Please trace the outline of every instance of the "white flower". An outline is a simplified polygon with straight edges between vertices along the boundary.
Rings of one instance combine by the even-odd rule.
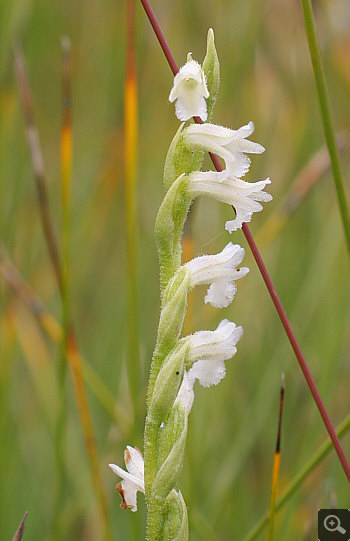
[[[185,370],[182,383],[178,392],[178,394],[174,404],[179,406],[188,417],[191,410],[193,404],[194,398],[193,386],[194,380],[189,379],[187,372]]]
[[[127,470],[127,472],[115,464],[109,464],[109,466],[115,474],[122,478],[124,480],[116,485],[116,489],[122,497],[121,509],[131,508],[133,512],[137,511],[137,492],[140,491],[145,493],[144,480],[144,463],[143,456],[140,450],[136,447],[127,446],[124,452],[124,459]]]
[[[219,201],[232,205],[236,213],[236,219],[226,222],[225,228],[231,233],[241,227],[244,222],[250,222],[254,212],[258,212],[264,209],[259,202],[267,202],[273,199],[271,195],[263,191],[266,185],[271,183],[270,178],[253,183],[247,182],[229,174],[225,171],[219,172],[212,171],[204,172],[194,172],[189,177],[189,190],[192,197],[196,197],[200,195],[207,195]]]
[[[225,376],[226,372],[225,361],[233,357],[237,350],[236,345],[243,333],[242,327],[238,327],[232,322],[225,319],[220,323],[215,331],[199,331],[185,338],[189,343],[189,361],[193,363],[187,374],[189,385],[193,387],[194,381],[197,379],[202,386],[207,387],[218,384]]]
[[[207,105],[205,99],[209,97],[209,93],[207,88],[205,74],[199,63],[192,59],[190,52],[187,63],[181,67],[179,71],[175,76],[174,83],[169,96],[169,101],[172,102],[176,100],[175,109],[176,115],[179,120],[185,121],[194,116],[199,116],[204,122],[207,118]]]
[[[208,123],[202,124],[194,124],[189,126],[184,130],[185,142],[190,148],[201,149],[216,154],[225,160],[226,170],[232,175],[238,177],[244,176],[248,172],[250,164],[250,159],[244,153],[254,153],[258,154],[264,152],[264,147],[259,144],[245,139],[253,133],[254,129],[254,123],[250,122],[237,130],[233,130],[224,127]]]
[[[205,255],[197,257],[185,264],[186,269],[190,271],[190,288],[203,284],[211,284],[208,290],[204,301],[218,308],[226,307],[231,303],[236,292],[235,280],[244,277],[249,271],[247,267],[240,268],[236,268],[242,261],[245,253],[243,248],[238,245],[234,245],[230,242],[219,254],[213,255]]]

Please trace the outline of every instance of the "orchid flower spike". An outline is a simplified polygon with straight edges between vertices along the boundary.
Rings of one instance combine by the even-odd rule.
[[[137,492],[140,491],[145,493],[144,480],[144,460],[141,451],[136,447],[127,446],[124,452],[124,459],[126,467],[128,471],[124,470],[117,465],[113,464],[109,464],[109,466],[115,474],[122,478],[123,480],[115,486],[122,499],[121,508],[124,509],[131,508],[131,511],[136,512],[137,510]]]
[[[199,331],[183,339],[189,341],[189,350],[188,352],[189,364],[192,365],[187,374],[188,380],[188,385],[193,387],[196,378],[202,386],[207,387],[218,384],[226,375],[226,367],[224,361],[233,357],[237,350],[236,345],[243,333],[243,329],[241,326],[237,327],[235,323],[223,319],[215,331]]]
[[[192,197],[203,195],[211,197],[219,201],[230,204],[234,207],[236,214],[236,218],[226,222],[225,229],[231,233],[240,228],[244,222],[250,222],[254,212],[258,212],[264,209],[259,202],[269,202],[273,197],[268,193],[263,191],[266,185],[271,183],[270,178],[253,183],[247,182],[234,176],[229,175],[226,170],[221,172],[210,171],[206,172],[194,172],[189,177],[189,190]]]
[[[199,149],[216,154],[225,160],[226,169],[229,174],[238,177],[242,177],[248,172],[250,165],[250,158],[244,154],[249,153],[259,154],[265,151],[264,146],[246,139],[254,132],[254,123],[250,121],[247,125],[243,126],[237,130],[234,130],[220,126],[208,123],[204,124],[191,124],[184,130],[185,144],[192,149]]]
[[[185,121],[194,116],[199,116],[203,121],[207,120],[207,105],[205,100],[209,97],[209,93],[204,72],[202,68],[198,62],[192,59],[191,53],[189,53],[186,64],[180,68],[179,72],[174,76],[174,83],[169,96],[169,101],[173,103],[176,99],[175,110],[177,118],[181,121]]]
[[[203,284],[211,284],[207,292],[205,299],[205,303],[209,303],[213,306],[219,308],[227,307],[232,301],[236,292],[235,280],[244,277],[249,271],[247,267],[235,268],[242,262],[245,252],[239,245],[234,245],[230,242],[219,254],[213,255],[205,255],[194,258],[183,266],[190,271],[190,288]]]

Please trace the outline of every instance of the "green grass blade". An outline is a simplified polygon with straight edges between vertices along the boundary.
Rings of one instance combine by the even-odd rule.
[[[338,149],[336,143],[334,131],[332,123],[329,97],[326,85],[324,70],[316,33],[315,25],[312,8],[311,0],[301,0],[305,27],[313,70],[318,97],[323,128],[330,157],[333,176],[337,194],[339,207],[347,245],[349,254],[350,254],[350,227],[345,190]]]

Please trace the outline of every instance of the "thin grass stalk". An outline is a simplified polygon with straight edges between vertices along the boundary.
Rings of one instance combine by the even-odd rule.
[[[272,475],[270,504],[268,536],[267,537],[268,541],[272,541],[273,537],[276,502],[277,493],[280,467],[281,449],[281,437],[282,421],[284,401],[285,381],[284,374],[282,374],[282,378],[280,391],[279,408],[278,428],[276,446],[274,455]]]
[[[127,0],[126,5],[126,64],[124,94],[124,127],[125,201],[126,225],[127,265],[127,328],[126,332],[127,338],[127,361],[128,381],[134,410],[133,439],[137,437],[143,418],[141,411],[142,406],[140,353],[139,348],[139,332],[137,288],[137,216],[136,211],[138,140],[138,103],[135,46],[135,0]],[[135,517],[129,517],[131,538],[136,541],[140,538],[141,532],[140,514]]]
[[[125,144],[124,148],[125,178],[126,239],[127,249],[127,277],[128,295],[127,300],[128,304],[127,315],[127,363],[129,384],[134,408],[136,430],[140,419],[139,411],[140,407],[141,373],[139,357],[139,326],[138,319],[136,245],[137,229],[136,202],[137,160],[138,150],[138,108],[137,85],[135,51],[135,0],[127,0],[126,5],[127,38],[126,55],[126,66],[124,96],[124,136]]]
[[[14,292],[26,305],[33,316],[38,322],[47,337],[57,345],[62,344],[63,330],[59,323],[45,307],[40,299],[25,281],[11,261],[4,248],[0,244],[0,272],[11,287]],[[83,376],[86,383],[94,396],[110,417],[124,433],[127,433],[129,424],[128,420],[121,406],[117,404],[111,392],[85,358],[80,354],[80,362],[83,369]],[[72,362],[69,356],[68,350],[68,360]]]
[[[19,89],[22,101],[25,119],[27,135],[33,168],[34,177],[38,194],[39,210],[43,230],[48,250],[49,256],[57,283],[61,295],[63,292],[63,279],[60,258],[56,236],[50,212],[43,157],[38,130],[35,121],[34,112],[31,94],[23,56],[21,49],[17,46],[14,52],[14,65]],[[62,507],[64,495],[64,488],[66,480],[65,475],[64,445],[63,438],[65,420],[64,393],[61,391],[62,401],[59,406],[55,436],[55,451],[57,475],[56,478],[56,508],[54,512],[54,517],[58,517],[58,510]],[[62,379],[62,360],[57,367],[57,376],[59,383]],[[60,383],[61,390],[63,388],[62,382]],[[57,532],[58,537],[62,534]],[[57,518],[56,521],[56,530],[57,528]],[[60,343],[60,351],[62,347]]]
[[[320,395],[293,331],[266,267],[247,224],[243,222],[242,229],[252,253],[278,314],[287,335],[305,379],[319,411],[327,431],[330,436],[347,479],[350,481],[350,465],[346,457],[327,411],[324,405]],[[174,75],[178,72],[178,67],[153,11],[148,0],[140,0],[143,6],[171,69]],[[222,171],[223,169],[217,156],[210,153],[209,154],[217,171]],[[196,123],[202,123],[200,118],[194,117]]]
[[[24,532],[26,517],[27,519],[28,512],[26,511],[25,513],[13,538],[12,541],[21,541]]]
[[[62,325],[64,332],[64,349],[67,350],[70,321],[70,255],[71,233],[71,193],[72,171],[72,138],[71,107],[71,47],[69,38],[66,37],[62,39],[62,115],[61,138],[61,204],[62,210],[61,233],[62,273]]]
[[[72,139],[70,81],[71,77],[70,52],[70,39],[66,37],[61,39],[62,55],[62,115],[61,138],[61,205],[62,213],[61,226],[62,282],[61,286],[62,308],[62,328],[63,332],[60,347],[60,356],[57,366],[57,377],[60,397],[56,436],[56,444],[60,466],[58,470],[57,491],[57,503],[54,516],[59,517],[59,511],[62,507],[64,499],[64,489],[66,480],[64,474],[64,448],[67,407],[66,386],[67,359],[70,319],[70,229],[71,221],[70,217],[72,164]],[[58,540],[62,533],[57,531]]]
[[[330,157],[332,170],[338,201],[339,208],[349,255],[350,255],[350,223],[343,176],[341,168],[340,159],[335,137],[332,121],[331,112],[330,101],[327,89],[322,59],[318,42],[313,14],[312,5],[311,0],[301,0],[305,28],[309,49],[315,81],[324,133],[326,142]]]
[[[329,437],[300,470],[282,494],[277,500],[275,510],[277,512],[281,510],[290,500],[305,480],[331,451],[333,447],[333,443]],[[266,511],[259,521],[255,524],[249,532],[244,538],[243,541],[254,541],[264,529],[268,526],[269,518],[269,511]],[[336,431],[340,439],[350,430],[350,412],[337,427]]]
[[[51,218],[43,158],[38,130],[35,121],[30,89],[22,52],[18,44],[14,51],[14,67],[23,108],[25,120],[27,137],[30,151],[33,170],[38,196],[39,210],[41,221],[50,259],[58,286],[61,290],[62,284],[61,264],[56,236]]]
[[[63,277],[61,260],[57,242],[54,232],[52,219],[49,207],[43,159],[38,132],[35,124],[31,97],[27,74],[25,70],[23,57],[19,49],[15,50],[15,67],[26,120],[28,142],[30,147],[33,169],[38,191],[39,207],[48,248],[61,298],[62,304],[64,304],[63,295]],[[71,351],[67,359],[71,361],[70,365],[78,407],[79,417],[83,432],[88,461],[102,524],[104,529],[104,538],[108,541],[112,539],[112,532],[109,522],[107,509],[108,509],[106,496],[103,488],[101,474],[99,470],[97,447],[92,424],[92,419],[87,399],[86,391],[82,375],[82,368],[80,364],[81,357],[79,353],[73,329],[70,326],[69,331],[67,351]]]

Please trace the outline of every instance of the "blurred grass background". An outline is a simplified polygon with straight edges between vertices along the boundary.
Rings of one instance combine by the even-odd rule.
[[[21,104],[13,72],[12,45],[20,39],[23,47],[44,157],[51,207],[57,233],[60,225],[61,36],[69,35],[72,45],[73,168],[71,246],[71,311],[80,350],[117,402],[117,421],[88,390],[114,539],[142,539],[145,508],[139,495],[139,513],[122,512],[114,488],[116,479],[106,466],[111,461],[122,465],[125,444],[142,446],[142,409],[135,420],[126,371],[128,295],[123,128],[126,22],[125,2],[16,0],[0,3],[1,144],[0,148],[1,238],[17,268],[56,319],[61,322],[60,301],[42,232]],[[249,180],[271,177],[273,200],[262,213],[254,216],[251,227],[335,425],[349,412],[349,264],[332,180],[327,165],[315,178],[315,185],[281,228],[276,218],[282,210],[292,211],[296,199],[293,182],[323,146],[323,135],[299,2],[248,0],[244,2],[184,0],[169,2],[154,0],[152,5],[179,65],[184,64],[188,50],[200,61],[204,58],[207,28],[214,27],[223,80],[213,121],[235,128],[253,119],[257,128],[252,139],[266,146],[265,155],[253,158]],[[228,375],[218,388],[196,389],[196,403],[191,413],[188,446],[181,486],[188,505],[192,540],[241,540],[269,505],[271,472],[277,424],[279,387],[282,370],[286,376],[280,483],[281,492],[326,437],[325,430],[242,234],[224,233],[224,222],[233,215],[228,207],[203,199],[192,207],[190,227],[194,253],[216,253],[231,239],[248,249],[244,263],[252,270],[238,286],[238,293],[231,307],[218,311],[203,303],[204,288],[191,294],[191,317],[186,330],[213,329],[224,316],[245,327],[236,357],[227,363]],[[0,467],[0,538],[11,539],[25,510],[29,511],[24,539],[103,540],[72,384],[68,377],[63,506],[56,516],[57,480],[54,435],[61,396],[56,378],[56,365],[60,359],[60,346],[47,339],[27,309],[1,278]],[[163,195],[162,172],[166,151],[178,125],[173,106],[166,101],[173,79],[140,5],[136,4],[136,48],[139,107],[139,149],[137,183],[137,248],[138,314],[141,386],[145,390],[159,314],[159,274],[152,227]],[[346,0],[318,0],[314,8],[337,134],[343,132],[342,164],[346,180],[349,175],[350,14]],[[348,484],[333,451],[276,518],[274,538],[311,540],[316,538],[317,512],[319,507],[349,506]],[[349,435],[343,441],[345,452],[350,453]]]

